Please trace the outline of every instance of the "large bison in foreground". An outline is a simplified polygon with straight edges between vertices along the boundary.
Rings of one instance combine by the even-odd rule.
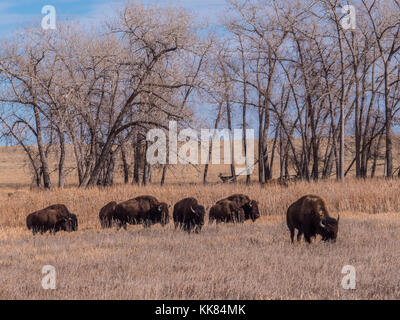
[[[154,224],[159,223],[163,226],[169,223],[169,215],[168,204],[159,202],[155,197],[149,196],[141,196],[136,198],[123,202],[119,204],[115,207],[114,216],[114,220],[118,227],[119,228],[123,227],[125,230],[128,223],[134,225],[139,224],[143,224],[144,227],[147,228]]]
[[[69,212],[69,211],[65,205],[57,204],[59,205],[53,205],[44,209],[34,212],[28,215],[26,219],[27,229],[32,230],[33,236],[38,232],[42,234],[48,231],[53,234],[59,231],[65,231],[70,232],[78,230],[78,223],[77,216]]]
[[[175,229],[179,227],[190,233],[193,229],[196,233],[200,232],[204,224],[205,208],[198,203],[197,199],[193,198],[186,198],[181,200],[174,205],[173,216],[175,227]]]
[[[240,207],[244,210],[245,220],[250,220],[250,218],[253,222],[260,217],[259,209],[258,206],[258,202],[254,200],[251,200],[247,195],[241,194],[235,194],[231,196],[221,200],[217,202],[217,204],[226,200],[229,200],[234,202]]]
[[[325,200],[320,197],[313,195],[306,195],[295,202],[287,209],[287,223],[290,233],[292,244],[294,240],[295,229],[298,229],[297,240],[300,241],[303,234],[306,242],[311,243],[311,238],[316,236],[318,234],[322,236],[322,240],[325,241],[331,240],[336,241],[338,231],[339,217],[335,219],[329,216]]]
[[[99,218],[101,226],[103,229],[106,228],[111,228],[114,220],[114,215],[117,204],[115,201],[113,201],[109,203],[102,208],[99,213]]]
[[[239,206],[238,206],[236,202],[228,200],[219,200],[217,204],[212,207],[209,212],[209,224],[212,224],[215,220],[217,224],[221,222],[230,223],[243,223],[245,219],[245,214],[243,209]]]

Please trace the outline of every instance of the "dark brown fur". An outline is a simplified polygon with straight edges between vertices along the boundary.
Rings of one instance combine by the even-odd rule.
[[[259,218],[260,216],[258,205],[258,201],[252,200],[246,195],[242,194],[235,194],[228,197],[217,202],[217,204],[220,202],[227,200],[234,201],[237,205],[243,209],[245,217],[245,220],[250,220],[250,218],[253,222]]]
[[[127,223],[135,225],[136,224],[142,224],[145,228],[149,227],[154,224],[159,223],[163,226],[169,223],[169,219],[168,204],[159,202],[155,197],[149,196],[141,196],[136,198],[129,200],[119,204],[115,208],[114,219],[120,229],[122,226],[125,230]]]
[[[298,230],[297,240],[300,241],[303,234],[305,239],[308,243],[311,243],[311,238],[316,236],[317,234],[321,235],[324,241],[332,240],[335,241],[337,236],[339,219],[330,218],[325,201],[323,198],[313,195],[306,195],[295,202],[287,209],[287,223],[290,233],[291,240],[293,244],[295,229]]]
[[[215,219],[217,224],[221,222],[240,223],[244,222],[245,216],[243,209],[239,206],[238,206],[236,202],[229,200],[220,200],[217,204],[211,207],[209,214],[209,224],[212,224]]]
[[[113,201],[109,203],[102,208],[99,213],[99,217],[100,223],[102,228],[111,228],[114,219],[115,209],[117,205],[118,204],[114,201]]]
[[[61,230],[70,232],[72,231],[76,231],[78,227],[78,224],[76,215],[70,214],[67,208],[63,205],[55,205],[32,213],[28,215],[26,220],[27,228],[32,231],[33,235],[39,232],[42,234],[48,231],[53,234]]]
[[[187,198],[182,200],[181,200],[174,205],[173,217],[175,226],[175,229],[179,227],[190,233],[194,229],[196,233],[200,232],[202,227],[204,224],[205,208],[199,204],[196,198]]]
[[[71,214],[71,213],[68,209],[64,204],[54,204],[56,205],[52,205],[42,210],[47,210],[47,209],[51,210],[55,210],[60,214],[64,216],[70,216]]]
[[[77,215],[71,213],[70,215],[72,222],[72,231],[78,231],[78,222]]]

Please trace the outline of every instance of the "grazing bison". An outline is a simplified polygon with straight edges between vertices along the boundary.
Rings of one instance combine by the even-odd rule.
[[[113,201],[109,203],[102,208],[99,213],[99,218],[101,226],[103,229],[106,228],[111,228],[114,218],[114,214],[117,203],[114,201]]]
[[[67,207],[63,204],[56,204],[48,207],[45,209],[55,210],[60,214],[65,217],[70,217],[72,220],[72,231],[78,231],[78,221],[77,216],[69,211]]]
[[[334,219],[329,216],[325,200],[320,197],[313,195],[307,195],[293,203],[287,210],[287,224],[290,231],[290,237],[293,244],[294,239],[295,229],[298,229],[297,240],[300,241],[303,233],[306,242],[311,243],[311,238],[316,236],[318,234],[322,236],[322,240],[325,241],[331,240],[336,241],[338,229],[339,219]]]
[[[135,225],[136,224],[142,224],[145,228],[149,227],[154,224],[159,223],[163,226],[169,223],[169,216],[168,205],[165,203],[160,203],[156,198],[149,196],[142,196],[124,202],[119,204],[115,208],[114,219],[120,229],[122,226],[125,230],[127,223]]]
[[[72,231],[76,231],[78,227],[77,219],[76,215],[70,214],[66,207],[64,206],[60,208],[56,205],[32,213],[28,215],[26,220],[27,228],[32,231],[34,236],[38,231],[42,234],[49,230],[53,234],[61,230],[70,232]],[[69,214],[65,214],[68,212]]]
[[[260,217],[259,209],[258,206],[258,202],[254,200],[252,200],[247,196],[243,194],[235,194],[225,199],[223,199],[217,202],[217,204],[222,201],[229,200],[234,202],[240,207],[244,210],[245,220],[250,220],[250,218],[253,222]]]
[[[173,216],[175,227],[175,229],[179,227],[190,233],[194,229],[196,233],[200,232],[202,227],[204,223],[205,210],[203,206],[199,205],[197,199],[193,198],[188,198],[181,200],[174,205]]]
[[[229,200],[220,200],[217,204],[212,207],[209,212],[209,224],[212,224],[215,219],[217,224],[221,222],[240,223],[244,222],[245,218],[244,210],[239,206],[238,206],[236,202]]]

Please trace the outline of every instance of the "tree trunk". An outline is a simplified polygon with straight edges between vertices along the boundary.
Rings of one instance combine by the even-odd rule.
[[[111,152],[109,157],[109,161],[105,177],[104,186],[113,186],[114,182],[115,166],[115,161],[117,152]]]
[[[45,153],[45,147],[42,138],[42,127],[39,112],[36,107],[33,108],[34,112],[35,119],[36,125],[36,135],[37,143],[39,154],[41,165],[43,176],[43,185],[45,189],[49,189],[51,188],[51,184],[49,168],[47,160]]]
[[[386,178],[393,178],[393,171],[392,148],[392,110],[389,101],[388,67],[387,62],[385,65],[385,72],[384,76],[385,86],[385,116],[386,144]]]
[[[65,145],[65,139],[64,134],[61,130],[59,133],[60,147],[60,154],[58,170],[59,176],[58,186],[59,188],[63,188],[64,187],[65,177],[65,169],[64,171],[65,163],[65,158],[66,154]]]
[[[210,145],[209,144],[208,157],[208,161],[205,165],[203,175],[203,183],[204,185],[207,184],[207,176],[209,167],[209,163],[211,159],[212,150],[213,144],[213,140],[215,139],[212,139]],[[218,114],[216,120],[215,119],[214,129],[217,130],[222,116],[222,108],[223,104],[221,102],[219,105]]]
[[[167,169],[167,165],[163,165],[162,171],[162,175],[160,185],[163,186],[164,186],[165,182],[166,175]]]
[[[129,183],[129,167],[126,154],[125,144],[123,143],[121,146],[121,157],[123,164],[124,179],[124,183],[127,184]]]
[[[230,146],[231,158],[231,162],[230,166],[232,178],[232,182],[236,183],[237,182],[236,175],[234,160],[235,160],[234,154],[233,143],[232,121],[231,118],[231,108],[229,99],[228,97],[226,102],[227,110],[227,117],[228,127],[230,134]]]

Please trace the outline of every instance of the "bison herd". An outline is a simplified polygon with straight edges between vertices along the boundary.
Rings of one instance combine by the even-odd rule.
[[[338,231],[339,217],[335,219],[329,216],[326,203],[321,197],[310,195],[303,197],[292,204],[287,211],[287,225],[289,229],[292,244],[294,240],[295,230],[298,229],[297,240],[300,241],[303,234],[306,242],[310,243],[312,238],[321,235],[323,241],[336,240]],[[111,202],[104,206],[99,213],[100,224],[102,228],[111,228],[115,225],[119,231],[121,227],[126,230],[127,224],[136,225],[142,224],[145,229],[159,223],[162,227],[169,223],[169,207],[165,202],[161,202],[152,196],[140,196],[122,203]],[[209,224],[215,223],[242,223],[247,220],[256,221],[260,216],[258,202],[242,194],[236,194],[220,200],[209,209]],[[29,214],[26,219],[27,227],[34,235],[38,232],[42,234],[48,231],[53,234],[60,230],[70,232],[78,230],[78,220],[76,214],[70,213],[65,205],[57,204]],[[195,198],[190,197],[181,200],[174,205],[173,214],[175,229],[181,229],[189,233],[193,231],[199,233],[204,225],[206,210]]]

